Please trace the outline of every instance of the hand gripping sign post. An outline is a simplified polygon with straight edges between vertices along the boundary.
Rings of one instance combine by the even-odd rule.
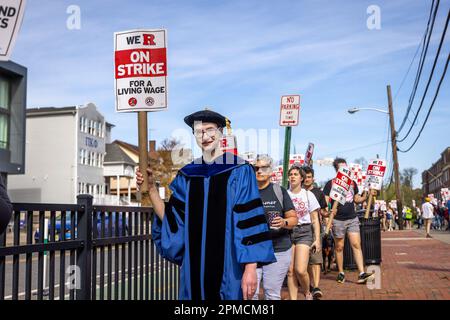
[[[292,126],[297,126],[299,122],[300,106],[300,95],[290,95],[281,97],[280,118],[279,126],[286,126],[285,133],[284,155],[283,162],[283,176],[282,185],[287,188],[287,179],[288,167],[290,151],[290,146]]]
[[[333,206],[331,212],[331,214],[326,227],[325,233],[329,234],[337,207],[340,202],[343,206],[346,202],[346,198],[347,194],[350,189],[352,182],[350,169],[345,167],[340,167],[337,173],[336,178],[332,180],[332,187],[330,193],[330,198],[334,200]]]
[[[141,204],[149,207],[150,201],[147,183],[148,179],[146,169],[148,164],[147,137],[147,111],[155,111],[166,110],[168,106],[167,99],[167,61],[166,57],[167,33],[165,29],[158,30],[131,30],[114,33],[115,67],[115,104],[117,112],[138,112],[139,152],[139,167],[144,179],[141,189]]]
[[[8,61],[14,47],[22,22],[25,9],[26,1],[24,0],[1,0],[0,3],[0,61]]]
[[[386,170],[386,161],[384,160],[376,159],[369,162],[366,174],[367,174],[367,182],[369,191],[374,190],[380,191],[382,187],[383,178]],[[365,215],[365,219],[368,219],[370,212],[371,204],[372,206],[373,197],[371,193],[369,193],[369,197],[366,209]]]

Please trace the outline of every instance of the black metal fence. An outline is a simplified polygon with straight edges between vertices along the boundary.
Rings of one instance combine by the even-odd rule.
[[[161,257],[157,252],[151,238],[151,224],[152,208],[115,206],[94,206],[90,195],[80,195],[76,205],[58,204],[35,204],[17,203],[13,204],[14,223],[11,230],[0,234],[0,300],[34,299],[65,300],[133,300],[160,300],[177,299],[179,284],[179,268]]]

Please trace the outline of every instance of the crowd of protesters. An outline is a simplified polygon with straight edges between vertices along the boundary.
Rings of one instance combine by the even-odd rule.
[[[402,211],[403,229],[408,230],[412,230],[416,224],[417,225],[416,229],[420,229],[424,227],[426,231],[426,237],[431,238],[430,230],[450,231],[449,216],[449,211],[450,201],[446,204],[442,203],[440,206],[430,198],[424,198],[422,206],[414,206],[412,207],[404,206]],[[384,231],[392,231],[400,228],[397,209],[388,204],[385,208],[381,206],[373,212],[372,216],[380,218],[381,230]]]
[[[255,163],[251,165],[238,156],[222,151],[220,144],[225,124],[231,122],[223,116],[207,109],[188,115],[184,120],[191,129],[198,145],[202,150],[202,157],[181,168],[170,187],[172,194],[167,204],[160,198],[151,169],[146,169],[149,196],[156,212],[152,226],[152,238],[158,250],[163,257],[181,266],[180,273],[183,283],[180,292],[180,299],[253,299],[280,300],[282,287],[286,279],[290,299],[297,300],[300,294],[306,300],[320,299],[325,294],[320,288],[321,269],[326,272],[330,267],[330,258],[334,258],[338,273],[335,280],[342,285],[346,280],[343,257],[346,236],[358,270],[356,283],[365,284],[376,276],[365,271],[361,244],[359,210],[364,209],[370,196],[377,197],[377,190],[360,191],[356,182],[352,180],[344,204],[333,205],[334,201],[330,196],[333,180],[328,181],[322,190],[314,183],[314,170],[308,166],[293,165],[288,171],[289,185],[287,189],[271,181],[273,170],[273,159],[268,155],[258,155]],[[448,210],[434,207],[428,198],[415,215],[424,223],[429,238],[430,227],[441,228],[448,224]],[[383,230],[389,231],[398,228],[399,214],[403,215],[406,228],[412,228],[413,214],[412,209],[407,207],[400,213],[390,205],[373,213],[379,218]],[[336,158],[333,163],[336,172],[342,167],[347,167],[346,159]],[[136,174],[137,183],[140,188],[145,179],[139,169]],[[326,268],[325,257],[329,261]],[[260,293],[261,286],[265,294]]]

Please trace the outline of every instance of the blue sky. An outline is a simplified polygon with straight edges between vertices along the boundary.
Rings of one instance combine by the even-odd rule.
[[[383,159],[386,153],[387,118],[384,114],[367,111],[351,115],[345,111],[351,106],[387,108],[386,85],[390,84],[395,96],[425,30],[430,5],[429,1],[381,1],[377,0],[337,1],[115,1],[99,0],[93,1],[29,0],[20,34],[11,60],[28,67],[28,107],[65,106],[94,102],[109,122],[115,124],[113,138],[137,144],[137,115],[130,113],[115,113],[114,101],[113,32],[136,28],[167,28],[168,34],[169,111],[149,114],[150,137],[160,142],[178,129],[186,129],[182,117],[207,106],[229,117],[235,129],[278,129],[280,96],[288,94],[301,94],[300,126],[293,128],[292,142],[297,151],[303,153],[309,141],[316,144],[315,158],[342,156],[351,161],[359,157],[374,158],[378,153]],[[450,89],[448,76],[444,82],[428,123],[419,141],[408,154],[399,154],[400,168],[415,167],[420,171],[413,182],[420,188],[420,173],[438,159],[449,143],[448,125]],[[441,1],[425,66],[413,110],[416,110],[429,74],[449,6],[449,1]],[[447,35],[431,87],[418,122],[410,136],[400,147],[407,148],[417,134],[433,95],[450,47]],[[395,120],[398,127],[405,113],[417,66],[418,57],[394,103]],[[69,30],[65,24],[70,15],[66,12],[68,5],[78,5],[81,10],[81,30]],[[366,23],[369,15],[366,11],[371,4],[381,8],[381,30],[368,30]],[[330,167],[317,167],[317,180],[323,181],[335,174]],[[285,132],[281,130],[279,134],[280,156]]]

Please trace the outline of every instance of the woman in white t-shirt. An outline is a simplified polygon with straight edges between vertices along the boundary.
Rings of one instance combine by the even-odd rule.
[[[296,300],[300,283],[306,300],[313,300],[310,290],[310,279],[307,271],[310,254],[310,250],[321,251],[320,230],[320,226],[318,216],[318,210],[320,210],[320,206],[316,198],[313,193],[302,188],[302,183],[305,177],[305,174],[301,167],[294,166],[289,169],[288,175],[289,177],[290,188],[288,191],[294,205],[298,220],[298,225],[292,230],[291,238],[293,245],[291,264],[289,268],[288,277],[288,287],[291,300]],[[314,226],[314,240],[313,237],[312,226]]]

